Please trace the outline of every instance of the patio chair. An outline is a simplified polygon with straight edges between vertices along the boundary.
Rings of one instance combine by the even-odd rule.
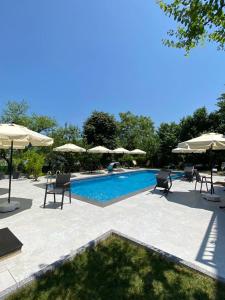
[[[195,186],[195,191],[197,187],[197,183],[200,183],[200,194],[202,191],[202,187],[204,183],[206,185],[207,193],[209,190],[208,185],[209,183],[211,187],[212,186],[212,191],[214,194],[214,187],[212,182],[212,185],[211,184],[211,177],[207,176],[200,176],[199,172],[196,169],[195,171],[195,175],[196,179]]]
[[[185,179],[187,179],[189,181],[193,181],[194,175],[194,167],[192,166],[186,166],[184,169],[184,175]]]
[[[165,189],[162,191],[166,194],[168,194],[169,193],[172,186],[171,171],[169,170],[161,170],[156,176],[156,184],[154,188],[154,191],[157,188],[161,188]]]
[[[147,167],[145,168],[149,168],[150,166],[151,165],[149,160],[147,161],[145,166]]]
[[[138,164],[137,166],[137,161],[136,160],[132,160],[133,168],[139,168]]]
[[[47,195],[50,194],[54,195],[54,203],[56,203],[56,194],[58,194],[62,195],[61,204],[61,209],[63,208],[64,198],[65,192],[69,192],[69,199],[71,204],[71,185],[70,181],[71,175],[69,174],[58,174],[54,183],[46,183],[45,195],[44,199],[44,203],[43,207],[45,208],[46,204]]]

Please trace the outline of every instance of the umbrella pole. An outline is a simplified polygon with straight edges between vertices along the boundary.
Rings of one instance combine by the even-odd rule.
[[[9,174],[9,186],[8,199],[8,203],[10,203],[11,193],[11,186],[12,170],[12,165],[13,149],[13,141],[11,141],[10,155],[10,159]]]
[[[211,164],[211,194],[213,194],[213,167]]]
[[[211,162],[211,194],[213,194],[213,189],[214,191],[213,184],[213,160],[212,156],[213,154],[212,150],[212,146],[211,144],[210,150],[210,154],[211,160],[210,158]]]

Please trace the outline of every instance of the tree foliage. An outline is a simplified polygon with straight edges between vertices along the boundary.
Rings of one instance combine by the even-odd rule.
[[[31,114],[31,116],[28,112],[29,106],[24,100],[20,102],[16,101],[8,101],[5,108],[2,113],[0,120],[3,123],[14,123],[16,124],[25,126],[32,130],[36,131],[37,132],[48,133],[52,130],[57,126],[57,123],[55,119],[48,116],[43,115]]]
[[[217,109],[216,114],[217,120],[216,118],[217,131],[221,133],[225,133],[225,93],[222,93],[220,97],[216,100],[218,100],[217,104],[218,110]]]
[[[44,155],[37,152],[34,149],[26,151],[24,156],[25,164],[25,169],[28,175],[29,176],[33,176],[36,181],[41,174],[42,176],[42,168],[44,164],[45,159]]]
[[[172,149],[175,148],[180,140],[180,131],[181,129],[179,125],[174,122],[170,123],[161,123],[157,132],[159,140],[160,145],[159,146],[158,158],[161,165],[165,165],[171,163],[172,161]]]
[[[183,141],[196,137],[206,132],[210,131],[211,124],[210,124],[209,120],[209,116],[207,111],[205,107],[203,107],[198,109],[194,112],[192,116],[188,116],[181,119],[180,124],[180,140]]]
[[[4,110],[3,111],[0,119],[2,123],[14,123],[26,126],[29,121],[28,120],[27,112],[29,107],[27,103],[24,100],[20,102],[14,101],[8,101]]]
[[[118,142],[119,146],[122,146],[129,150],[132,150],[136,148],[139,148],[147,152],[148,159],[152,160],[158,148],[158,141],[155,130],[153,122],[150,117],[142,116],[135,115],[130,112],[120,113],[120,121],[118,124]]]
[[[54,129],[50,135],[54,139],[54,143],[55,147],[68,143],[72,143],[80,145],[82,144],[81,138],[82,138],[80,129],[76,126],[71,124],[68,125],[66,123],[64,127],[58,127]]]
[[[132,114],[131,112],[119,113],[120,118],[117,122],[112,115],[102,112],[93,112],[84,124],[83,131],[73,124],[62,126],[57,126],[56,121],[48,116],[33,114],[28,114],[28,105],[24,102],[9,102],[3,112],[1,118],[1,122],[15,122],[19,124],[25,125],[34,130],[40,132],[45,133],[54,138],[54,147],[40,147],[18,151],[14,151],[14,167],[21,165],[21,171],[25,171],[33,174],[36,178],[40,174],[44,161],[46,169],[66,171],[90,170],[107,165],[112,158],[111,156],[83,154],[59,153],[52,151],[52,148],[68,143],[73,143],[81,146],[85,148],[92,146],[102,145],[112,149],[120,146],[132,150],[135,148],[139,148],[147,152],[147,155],[140,158],[135,156],[144,166],[147,160],[154,166],[164,166],[170,163],[178,164],[181,160],[181,156],[171,154],[172,149],[176,147],[178,143],[198,136],[206,132],[212,132],[225,133],[225,95],[223,92],[217,100],[217,109],[209,113],[205,107],[201,107],[188,116],[183,117],[179,122],[163,123],[156,129],[151,118],[146,116]],[[9,164],[9,152],[5,150],[0,150],[0,157]],[[135,158],[133,156],[127,155],[116,158],[120,161],[128,163]],[[202,156],[198,158],[198,163],[208,161]],[[28,161],[29,155],[29,164],[24,167],[24,162]]]
[[[83,133],[84,137],[89,145],[98,146],[104,146],[112,149],[115,147],[116,143],[117,128],[117,124],[115,119],[114,116],[107,113],[95,111],[91,115],[86,121],[84,124],[83,129]]]
[[[164,40],[164,44],[171,47],[182,48],[188,53],[191,49],[203,42],[201,41],[207,40],[210,42],[214,42],[218,45],[218,49],[224,49],[225,41],[225,1],[223,0],[158,0],[159,4],[161,8],[168,16],[173,18],[179,24],[176,30],[172,30],[168,31],[169,39]]]

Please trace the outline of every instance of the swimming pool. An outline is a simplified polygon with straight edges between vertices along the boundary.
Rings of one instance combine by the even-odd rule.
[[[145,190],[155,185],[156,181],[155,175],[159,172],[156,170],[143,170],[141,171],[135,171],[117,174],[113,174],[106,176],[97,177],[93,178],[81,179],[80,180],[76,179],[72,182],[71,186],[72,194],[74,197],[103,207],[123,199],[140,192]],[[172,178],[175,179],[179,178],[181,175],[180,171],[172,174]]]

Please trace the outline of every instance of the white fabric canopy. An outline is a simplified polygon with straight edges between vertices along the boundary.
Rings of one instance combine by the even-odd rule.
[[[105,147],[101,146],[97,146],[88,150],[87,151],[87,152],[92,153],[97,153],[95,154],[100,153],[98,154],[107,153],[112,153],[112,150],[109,149]]]
[[[179,149],[180,148],[198,149],[202,149],[209,150],[207,149],[218,150],[224,150],[225,148],[225,137],[223,134],[213,133],[206,133],[208,134],[203,134],[200,136],[196,138],[194,138],[178,144]]]
[[[34,146],[49,146],[53,144],[53,139],[51,138],[31,130],[23,126],[14,124],[0,124],[0,145],[6,146],[11,146],[11,142],[15,143],[15,145],[22,146],[26,146],[30,144]]]
[[[178,148],[182,148],[187,150],[184,151],[192,150],[193,151],[198,149],[205,150],[225,150],[225,137],[223,134],[213,133],[205,133],[207,134],[202,134],[201,136],[194,138],[178,144]],[[211,192],[212,194],[214,190],[213,187],[213,164],[211,160]]]
[[[111,151],[114,153],[117,154],[126,154],[130,153],[130,151],[124,148],[120,147],[121,148],[117,148]]]
[[[65,144],[61,146],[54,148],[53,151],[60,152],[72,152],[77,153],[86,152],[86,149],[85,149],[74,144],[72,144],[68,143],[70,144]]]
[[[19,149],[17,150],[21,149],[25,149],[26,146],[20,145],[14,143],[13,145],[13,149]],[[0,149],[5,149],[6,150],[11,148],[11,145],[7,145],[3,144],[5,145],[0,144]]]
[[[9,177],[9,184],[8,207],[8,211],[10,211],[18,207],[18,203],[14,204],[12,202],[12,206],[10,206],[11,190],[12,165],[13,149],[22,149],[29,145],[30,144],[34,146],[49,146],[53,144],[53,139],[41,134],[31,130],[23,126],[14,124],[0,124],[0,148],[3,149],[11,149],[10,154]]]
[[[195,153],[205,153],[206,151],[206,149],[197,149],[181,148],[176,148],[172,150],[172,153],[182,154]]]
[[[146,152],[142,150],[138,149],[133,149],[135,150],[130,151],[130,154],[145,155],[146,153]]]

